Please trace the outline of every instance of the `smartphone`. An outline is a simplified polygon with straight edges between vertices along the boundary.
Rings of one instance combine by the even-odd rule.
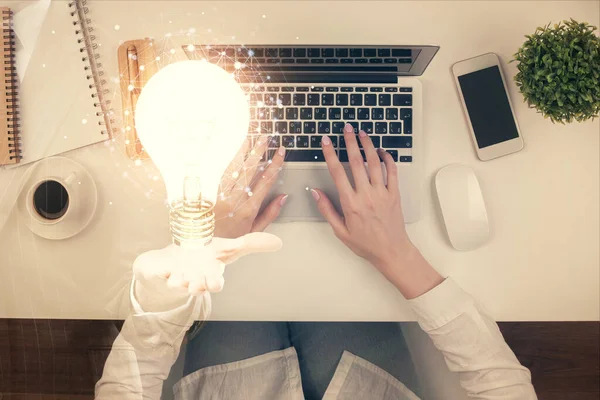
[[[455,63],[452,67],[452,71],[458,91],[459,96],[468,124],[478,158],[483,161],[489,160],[519,151],[524,145],[508,92],[498,56],[493,53],[489,53]]]

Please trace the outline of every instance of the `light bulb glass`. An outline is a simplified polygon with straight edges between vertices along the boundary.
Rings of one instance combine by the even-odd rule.
[[[205,61],[189,60],[168,65],[155,74],[145,85],[137,102],[135,113],[135,126],[142,145],[162,175],[170,204],[186,198],[193,200],[198,197],[215,205],[219,185],[224,172],[246,139],[249,121],[249,108],[245,94],[233,77],[221,68]]]

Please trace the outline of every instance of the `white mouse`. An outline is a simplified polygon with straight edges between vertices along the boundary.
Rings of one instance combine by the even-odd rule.
[[[451,164],[439,170],[435,177],[435,185],[444,221],[450,242],[455,249],[463,251],[476,249],[489,239],[489,227],[487,213],[479,182],[473,170],[469,167],[457,164]]]

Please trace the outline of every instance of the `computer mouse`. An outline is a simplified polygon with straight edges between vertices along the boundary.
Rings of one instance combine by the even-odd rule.
[[[442,214],[450,242],[455,249],[463,251],[472,250],[484,244],[489,239],[489,226],[487,213],[479,182],[473,170],[468,166],[453,164],[440,169],[435,177],[435,185]]]

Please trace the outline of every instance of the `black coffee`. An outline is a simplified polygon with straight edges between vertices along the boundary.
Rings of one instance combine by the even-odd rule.
[[[61,218],[67,211],[69,203],[69,198],[66,188],[60,183],[53,180],[46,180],[40,184],[34,193],[33,199],[34,207],[38,214],[44,218],[50,220],[55,220]]]

